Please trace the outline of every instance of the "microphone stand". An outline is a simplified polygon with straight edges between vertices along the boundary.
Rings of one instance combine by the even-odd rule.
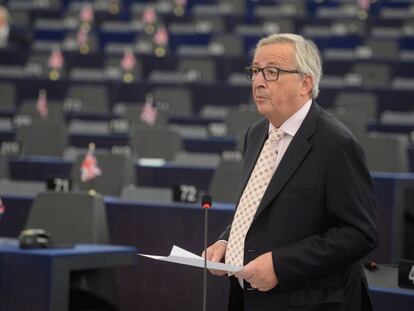
[[[207,252],[208,222],[208,208],[204,208],[204,229],[205,227],[204,234],[204,249],[205,253],[204,260],[203,279],[203,311],[206,311],[207,301]]]
[[[203,311],[207,311],[207,254],[208,232],[208,210],[212,205],[212,201],[211,196],[205,194],[202,198],[202,207],[204,210],[204,259],[203,280]]]

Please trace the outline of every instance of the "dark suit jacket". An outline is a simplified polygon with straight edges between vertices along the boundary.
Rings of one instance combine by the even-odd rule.
[[[360,259],[377,246],[376,209],[376,200],[370,175],[367,169],[362,149],[352,134],[345,126],[315,103],[312,103],[309,113],[291,142],[270,183],[259,206],[245,240],[244,264],[249,262],[265,252],[272,251],[274,267],[279,283],[275,288],[267,292],[247,289],[247,282],[243,291],[233,279],[230,292],[229,310],[241,310],[240,301],[244,300],[244,311],[324,310],[347,311],[372,310]],[[264,142],[267,138],[269,121],[263,120],[251,126],[246,135],[245,144],[243,184],[246,185]],[[228,240],[230,225],[220,238]]]

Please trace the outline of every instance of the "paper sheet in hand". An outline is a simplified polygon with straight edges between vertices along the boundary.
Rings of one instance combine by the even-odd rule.
[[[194,254],[186,250],[174,245],[171,251],[169,256],[161,256],[142,254],[138,254],[138,255],[158,260],[170,262],[174,263],[204,268],[204,258],[200,256]],[[231,272],[236,272],[242,270],[242,267],[217,262],[207,261],[207,268],[210,269],[226,271]]]

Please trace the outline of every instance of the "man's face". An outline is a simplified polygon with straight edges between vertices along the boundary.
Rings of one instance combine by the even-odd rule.
[[[270,120],[284,121],[293,114],[304,104],[303,91],[303,80],[300,74],[295,73],[279,72],[279,77],[277,81],[266,81],[261,71],[255,77],[252,86],[253,96],[259,112]],[[257,49],[254,58],[252,65],[254,67],[276,67],[287,70],[297,70],[294,58],[294,48],[293,44],[287,43],[278,43],[265,45]]]
[[[8,26],[8,21],[6,12],[5,12],[2,10],[0,10],[0,29],[1,29]]]

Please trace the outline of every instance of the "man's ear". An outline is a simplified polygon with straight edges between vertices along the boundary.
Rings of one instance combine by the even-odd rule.
[[[302,82],[301,95],[311,95],[313,86],[313,78],[309,75],[306,75],[302,76]]]

